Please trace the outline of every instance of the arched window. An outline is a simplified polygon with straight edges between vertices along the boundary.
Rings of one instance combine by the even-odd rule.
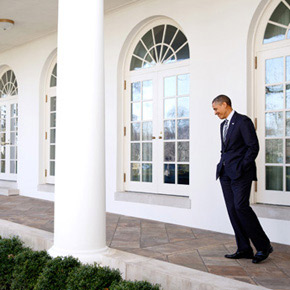
[[[125,141],[125,173],[128,177],[124,184],[125,190],[179,195],[189,195],[190,171],[190,103],[189,44],[183,31],[171,22],[159,22],[146,27],[140,32],[132,45],[132,49],[128,56],[129,60],[125,78],[128,84],[126,92],[125,105],[125,126],[127,131]]]
[[[1,140],[0,147],[0,179],[9,180],[17,180],[17,153],[18,131],[18,87],[16,78],[14,73],[10,68],[0,75],[0,142]]]
[[[137,70],[141,68],[146,68],[151,67],[159,63],[170,63],[182,60],[189,59],[189,48],[187,39],[181,30],[171,25],[159,25],[154,27],[145,33],[137,44],[133,53],[131,61],[130,70]]]
[[[50,69],[46,99],[46,118],[45,123],[46,131],[45,136],[46,140],[46,160],[45,165],[46,163],[45,175],[46,179],[46,183],[50,183],[54,184],[55,170],[55,163],[56,141],[56,106],[57,90],[56,92],[57,84],[57,64],[55,59]]]
[[[265,31],[263,43],[265,44],[273,42],[280,41],[286,39],[290,39],[290,0],[282,0],[276,8],[272,14],[269,20]]]
[[[289,30],[290,26],[290,0],[284,0],[280,1],[272,1],[264,13],[268,19],[262,19],[257,32],[256,50],[257,60],[256,82],[257,102],[257,131],[261,147],[258,159],[258,189],[256,197],[257,202],[273,204],[290,205],[290,34]],[[264,33],[263,41],[261,41],[262,32]]]

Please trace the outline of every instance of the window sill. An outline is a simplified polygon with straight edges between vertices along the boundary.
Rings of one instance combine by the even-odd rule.
[[[126,202],[139,203],[155,205],[172,207],[179,208],[190,209],[191,207],[191,201],[189,197],[176,196],[160,194],[136,192],[115,192],[114,200],[117,201],[122,201]]]
[[[53,184],[40,184],[37,186],[37,190],[39,191],[46,192],[54,193],[55,189],[55,185]]]
[[[284,206],[274,205],[258,204],[254,204],[252,205],[251,205],[258,217],[263,218],[274,219],[281,220],[290,221],[290,207]]]

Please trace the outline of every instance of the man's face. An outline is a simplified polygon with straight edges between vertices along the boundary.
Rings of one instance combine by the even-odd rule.
[[[225,119],[226,118],[228,114],[227,115],[228,111],[228,106],[225,102],[221,103],[214,102],[213,104],[212,102],[212,106],[215,114],[216,115],[221,119]]]

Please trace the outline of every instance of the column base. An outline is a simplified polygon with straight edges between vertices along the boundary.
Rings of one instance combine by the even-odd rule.
[[[49,255],[50,255],[54,258],[59,256],[63,257],[67,256],[71,256],[78,259],[83,263],[87,263],[91,264],[96,263],[101,263],[103,255],[107,253],[110,250],[107,246],[103,248],[97,250],[87,251],[70,251],[66,249],[59,248],[55,246],[54,246],[48,250]]]

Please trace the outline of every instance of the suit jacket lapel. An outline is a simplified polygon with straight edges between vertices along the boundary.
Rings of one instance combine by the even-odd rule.
[[[230,136],[232,132],[235,125],[236,120],[237,116],[237,115],[236,111],[231,119],[229,126],[229,127],[226,137],[225,145],[226,147],[229,141],[230,137]]]

